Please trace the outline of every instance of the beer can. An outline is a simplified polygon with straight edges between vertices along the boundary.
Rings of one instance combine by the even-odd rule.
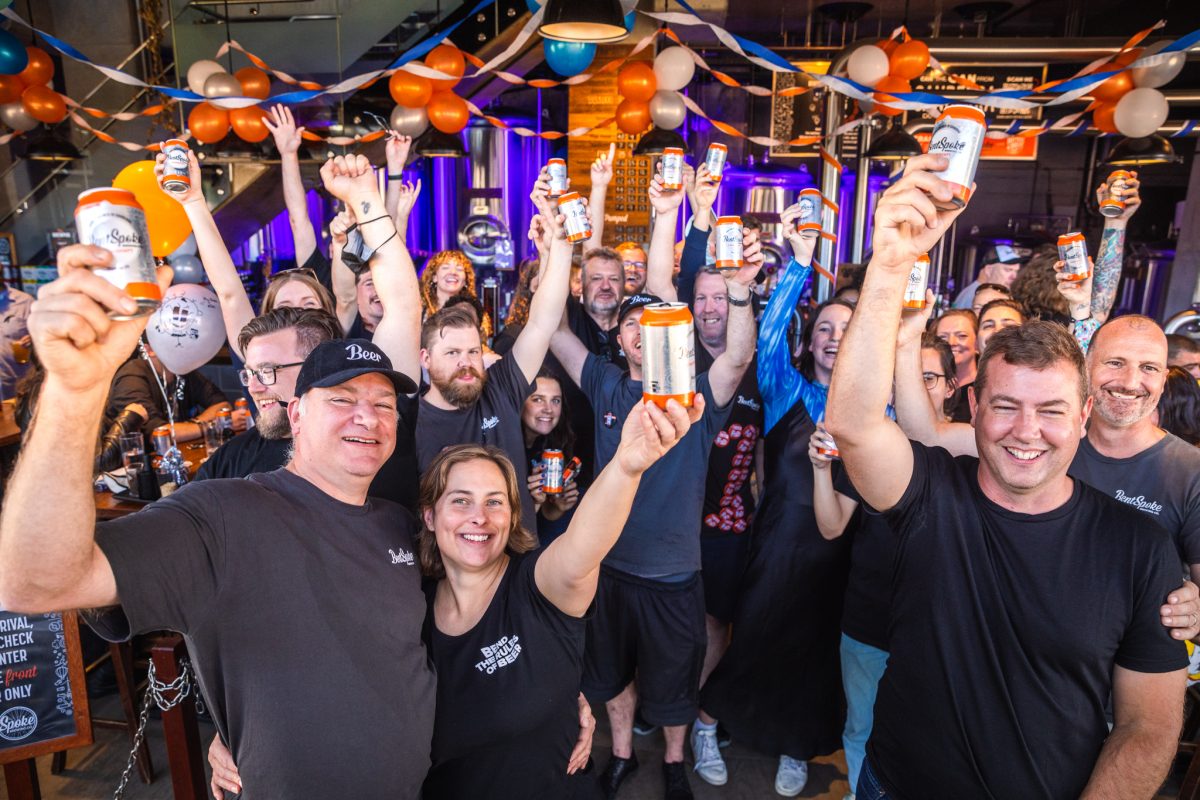
[[[237,412],[245,412],[247,428],[251,428],[254,427],[254,419],[250,411],[249,404],[245,397],[239,397],[235,402],[234,407]]]
[[[817,446],[817,453],[833,458],[840,458],[840,452],[836,447],[832,448],[826,448]]]
[[[542,454],[542,489],[547,494],[559,494],[563,492],[564,478],[564,453],[558,449],[545,449]]]
[[[557,199],[559,211],[565,216],[564,228],[569,242],[576,243],[587,239],[591,236],[592,230],[591,221],[579,192],[568,192]]]
[[[640,323],[643,382],[643,398],[665,408],[668,400],[673,398],[685,407],[691,407],[695,395],[696,379],[694,350],[693,317],[686,303],[656,303],[644,307]]]
[[[822,217],[823,201],[820,191],[814,188],[809,188],[801,191],[798,197],[801,212],[801,216],[796,220],[796,226],[802,238],[813,239],[819,237],[822,227]]]
[[[132,316],[109,312],[109,317],[118,320],[131,319],[149,314],[160,305],[161,299],[144,211],[132,192],[122,189],[105,187],[88,190],[80,194],[75,212],[75,221],[80,243],[102,247],[113,254],[114,262],[111,268],[93,270],[96,274],[123,289],[137,301],[138,309]]]
[[[943,210],[952,210],[965,206],[969,201],[975,176],[987,129],[986,117],[978,107],[966,105],[949,105],[944,108],[935,123],[928,150],[929,154],[940,154],[949,158],[949,165],[942,171],[933,173],[952,185],[954,196],[949,203],[934,199],[934,205]]]
[[[1108,181],[1108,196],[1100,204],[1100,211],[1103,216],[1110,217],[1119,217],[1125,209],[1123,194],[1127,181],[1133,177],[1129,172],[1122,170],[1117,170],[1110,175]]]
[[[165,456],[172,446],[170,428],[167,424],[155,428],[152,433],[152,447],[159,456]]]
[[[568,188],[567,175],[567,168],[565,160],[557,158],[550,158],[547,164],[550,180],[550,195],[555,197],[560,196],[566,193]]]
[[[1073,281],[1079,281],[1086,280],[1091,274],[1085,238],[1081,232],[1072,232],[1059,237],[1057,243],[1060,260],[1064,262],[1064,276]]]
[[[925,308],[930,266],[930,259],[928,254],[921,254],[914,263],[909,275],[904,294],[903,301],[904,308],[920,310]]]
[[[164,189],[173,193],[185,193],[190,187],[188,144],[182,139],[170,139],[162,144],[162,151],[166,157],[163,166],[161,184]]]
[[[222,442],[232,439],[234,434],[232,419],[232,412],[230,406],[222,406],[218,412],[218,421]]]
[[[716,259],[715,266],[719,269],[740,269],[743,265],[743,232],[742,221],[739,216],[722,216],[716,220]]]
[[[662,157],[662,178],[664,190],[673,191],[683,187],[683,172],[684,154],[682,148],[665,148]]]
[[[727,148],[724,144],[716,143],[711,143],[706,153],[705,164],[711,176],[715,181],[720,182],[727,159]]]

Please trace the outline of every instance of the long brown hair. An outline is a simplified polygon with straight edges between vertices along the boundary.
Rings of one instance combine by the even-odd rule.
[[[537,536],[521,527],[522,503],[515,469],[503,451],[496,447],[474,444],[462,444],[446,448],[437,455],[422,475],[418,501],[422,528],[417,537],[418,558],[423,575],[437,579],[445,577],[445,570],[434,532],[424,524],[425,511],[434,511],[438,501],[445,493],[451,470],[457,465],[477,460],[483,460],[495,464],[500,470],[505,482],[505,492],[510,506],[511,516],[506,550],[513,555],[528,552],[538,547]]]
[[[297,281],[308,287],[318,299],[322,310],[336,318],[336,303],[331,292],[314,277],[304,272],[294,271],[276,275],[269,283],[263,298],[260,313],[265,315],[275,309],[276,297],[283,286],[290,282]]]

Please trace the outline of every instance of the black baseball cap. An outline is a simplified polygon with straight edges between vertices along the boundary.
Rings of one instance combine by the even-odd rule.
[[[391,360],[376,346],[366,339],[341,339],[322,342],[311,352],[301,366],[296,385],[296,397],[300,397],[312,388],[325,388],[337,386],[361,375],[372,373],[382,374],[392,382],[398,394],[411,395],[417,391],[417,386],[409,377],[392,369]]]
[[[634,310],[655,304],[662,303],[662,299],[655,295],[643,292],[634,294],[625,298],[620,307],[618,317],[618,325],[620,325],[628,315]]]

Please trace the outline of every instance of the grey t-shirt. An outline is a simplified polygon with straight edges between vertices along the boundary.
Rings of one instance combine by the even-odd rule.
[[[1085,436],[1069,469],[1069,474],[1151,517],[1170,533],[1183,562],[1189,565],[1200,564],[1200,449],[1167,432],[1162,440],[1133,457],[1120,459],[1106,457],[1099,453]]]
[[[485,387],[478,401],[471,407],[459,410],[442,410],[420,397],[416,419],[416,444],[419,472],[423,473],[442,450],[453,445],[470,443],[495,446],[504,451],[516,470],[522,499],[522,523],[526,530],[537,533],[536,511],[527,487],[528,466],[521,418],[522,406],[533,389],[515,358],[510,355],[503,358],[488,369]]]
[[[659,577],[697,571],[701,568],[700,551],[700,530],[710,451],[715,437],[729,415],[733,403],[718,408],[706,372],[696,376],[696,391],[704,396],[706,403],[704,414],[683,439],[643,475],[630,514],[619,539],[602,563],[611,568],[641,577]],[[631,379],[627,372],[589,353],[582,371],[582,389],[589,398],[596,415],[596,446],[597,474],[615,456],[624,422],[633,405],[642,400],[642,383]]]
[[[242,798],[417,798],[430,761],[436,685],[421,636],[426,606],[415,557],[413,517],[398,504],[372,498],[362,507],[339,502],[292,472],[280,470],[244,479],[196,482],[126,518],[98,525],[97,542],[112,566],[122,606],[104,613],[84,615],[99,634],[113,641],[161,628],[182,632],[218,731],[229,746],[245,783]]]

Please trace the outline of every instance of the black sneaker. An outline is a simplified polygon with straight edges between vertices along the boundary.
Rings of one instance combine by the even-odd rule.
[[[647,736],[659,730],[660,725],[652,724],[644,719],[640,707],[635,710],[633,728],[633,732],[640,736]]]
[[[724,727],[722,723],[718,721],[716,735],[718,747],[722,749],[726,748],[731,744],[732,738],[728,730]]]
[[[628,758],[623,758],[612,755],[605,769],[598,778],[598,784],[601,791],[608,800],[614,800],[621,784],[638,769],[639,764],[635,752]]]
[[[694,800],[687,776],[687,770],[684,762],[670,763],[662,764],[665,786],[665,800]]]

